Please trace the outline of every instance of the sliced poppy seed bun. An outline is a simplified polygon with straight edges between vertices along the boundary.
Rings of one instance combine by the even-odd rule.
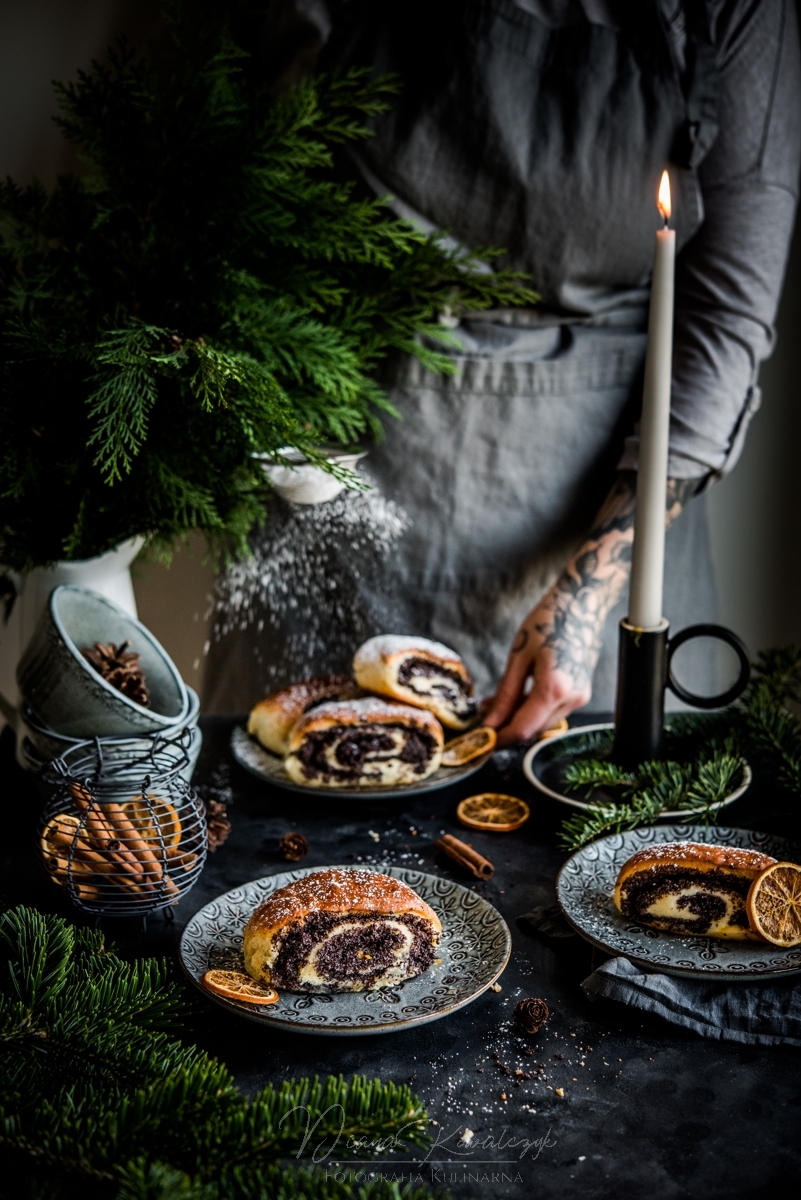
[[[752,880],[776,860],[757,851],[732,847],[680,842],[653,845],[634,854],[620,869],[614,893],[614,901],[622,915],[641,924],[675,934],[706,936],[739,940],[762,940],[749,927],[745,903]]]
[[[439,768],[443,747],[443,731],[435,717],[427,712],[373,697],[348,701],[324,703],[311,710],[294,725],[289,740],[289,752],[285,760],[285,771],[292,781],[308,786],[348,787],[361,786],[389,786],[420,782]]]
[[[433,712],[448,729],[467,729],[476,715],[473,682],[460,656],[442,644],[423,638],[395,635],[382,635],[370,639],[361,646],[354,657],[354,676],[358,684],[365,689]]]
[[[244,930],[244,954],[246,970],[255,980],[290,991],[345,992],[368,990],[397,984],[422,973],[433,963],[442,928],[438,916],[410,886],[390,876],[364,869],[316,871],[278,890],[255,909]]]
[[[297,720],[316,706],[327,701],[354,699],[364,694],[349,675],[326,675],[289,685],[267,696],[251,710],[246,731],[268,750],[283,757],[289,749],[289,734]]]

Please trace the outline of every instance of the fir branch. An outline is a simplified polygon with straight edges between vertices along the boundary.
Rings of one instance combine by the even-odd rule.
[[[570,787],[584,790],[586,796],[598,788],[624,788],[629,791],[637,787],[638,776],[627,770],[622,769],[610,761],[592,757],[581,757],[567,765],[563,775],[563,781]]]
[[[752,679],[742,699],[716,713],[688,713],[671,716],[665,739],[665,759],[640,765],[633,771],[623,771],[608,759],[612,746],[611,736],[604,735],[605,740],[590,742],[591,734],[574,746],[574,759],[563,771],[564,782],[589,796],[597,789],[621,789],[620,804],[601,799],[590,810],[562,823],[562,845],[573,850],[602,835],[647,823],[669,809],[686,809],[688,819],[701,822],[717,820],[719,806],[744,781],[743,760],[753,763],[781,787],[801,798],[801,722],[785,705],[801,702],[801,647],[790,646],[762,651],[752,669]]]
[[[665,739],[666,753],[676,757],[641,763],[632,770],[624,770],[608,758],[598,756],[598,745],[576,747],[574,760],[563,770],[562,781],[589,797],[601,791],[587,810],[562,823],[561,845],[574,850],[598,837],[650,823],[669,810],[685,810],[688,818],[703,824],[715,819],[719,805],[742,782],[744,771],[738,732],[739,714],[734,713],[711,720],[707,714],[688,714],[671,725]],[[611,739],[601,743],[601,754],[610,755],[612,747]],[[608,798],[602,793],[616,790],[620,793],[619,802]]]
[[[614,804],[592,803],[586,811],[564,821],[560,829],[559,842],[564,849],[574,851],[600,837],[633,829],[656,821],[665,808],[660,798],[641,795],[636,797],[629,803]]]
[[[180,1024],[187,1009],[181,988],[171,981],[165,967],[152,961],[124,962],[104,945],[99,933],[76,930],[60,919],[18,907],[0,918],[0,1157],[51,1197],[110,1197],[113,1186],[119,1200],[188,1197],[210,1200],[246,1200],[267,1195],[343,1198],[351,1192],[309,1165],[324,1155],[367,1157],[409,1144],[425,1145],[426,1114],[408,1087],[359,1078],[299,1079],[268,1087],[250,1100],[239,1095],[226,1068],[205,1053],[172,1039],[163,1026]],[[363,1194],[388,1199],[402,1193],[375,1180]]]

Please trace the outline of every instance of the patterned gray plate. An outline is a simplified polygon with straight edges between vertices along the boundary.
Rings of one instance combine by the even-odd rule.
[[[412,796],[446,787],[477,772],[492,757],[490,752],[459,767],[439,769],[428,778],[418,783],[377,788],[349,788],[311,787],[297,784],[288,779],[284,771],[282,759],[266,750],[241,727],[237,726],[233,731],[231,739],[231,751],[236,761],[249,772],[264,781],[288,790],[309,795],[336,795],[346,798],[365,800],[386,799],[396,796]]]
[[[570,751],[570,742],[586,734],[614,729],[614,723],[602,723],[576,727],[568,731],[537,742],[527,751],[522,763],[522,770],[529,782],[542,793],[562,803],[581,810],[587,810],[592,806],[588,799],[583,800],[556,789],[548,783],[558,783],[558,761],[565,751]],[[744,761],[742,783],[716,806],[716,813],[744,794],[752,782],[752,770]],[[702,804],[694,808],[662,812],[660,819],[673,819],[699,814],[706,807]],[[611,794],[600,789],[593,794],[599,799],[615,799]]]
[[[257,1006],[229,1000],[213,994],[201,986],[203,972],[213,968],[243,970],[242,939],[244,926],[256,906],[275,890],[322,867],[285,872],[242,885],[206,905],[192,919],[183,933],[179,950],[180,961],[187,974],[209,999],[240,1015],[265,1025],[312,1034],[335,1035],[367,1035],[405,1029],[444,1017],[479,997],[503,972],[511,952],[511,933],[498,911],[482,897],[450,880],[403,868],[389,867],[383,872],[406,882],[438,913],[443,929],[438,962],[422,975],[399,986],[358,993],[320,994],[282,992],[277,1005]]]
[[[713,976],[730,981],[755,981],[801,973],[801,946],[787,951],[767,943],[728,941],[723,939],[681,936],[657,931],[624,919],[614,906],[613,893],[619,869],[632,854],[652,844],[670,841],[689,841],[755,849],[783,860],[798,861],[798,848],[785,839],[753,831],[724,827],[679,825],[649,827],[606,837],[580,849],[564,864],[557,881],[558,901],[569,923],[588,941],[613,955],[623,955],[648,969],[674,975],[705,977]]]

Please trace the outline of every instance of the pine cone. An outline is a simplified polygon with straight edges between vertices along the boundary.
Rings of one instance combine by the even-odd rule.
[[[208,842],[208,851],[213,852],[226,841],[231,831],[231,823],[227,816],[227,808],[225,804],[217,800],[209,799],[205,800]]]
[[[549,1010],[546,1003],[542,999],[536,998],[524,998],[517,1003],[514,1013],[514,1019],[519,1028],[530,1034],[536,1033],[545,1023],[549,1015]]]
[[[84,648],[81,653],[104,680],[136,703],[145,707],[149,706],[149,695],[144,672],[141,666],[139,653],[127,650],[130,644],[127,640],[117,648],[114,644],[104,645],[98,642],[91,648]]]
[[[298,861],[308,853],[309,847],[307,839],[301,833],[291,832],[283,836],[279,842],[279,849],[284,859],[288,861]]]

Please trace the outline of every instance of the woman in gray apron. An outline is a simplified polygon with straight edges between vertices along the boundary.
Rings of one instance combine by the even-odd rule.
[[[757,398],[756,365],[767,352],[792,221],[799,138],[776,124],[774,105],[798,95],[792,10],[778,0],[748,9],[755,62],[743,64],[743,14],[714,17],[715,5],[692,4],[689,29],[680,2],[647,0],[476,0],[464,3],[351,4],[336,24],[324,65],[363,65],[400,74],[404,88],[356,162],[365,180],[419,226],[445,230],[461,244],[503,246],[506,264],[529,273],[543,300],[538,310],[487,312],[459,323],[453,377],[434,376],[409,357],[388,364],[382,380],[403,419],[387,422],[386,440],[370,452],[365,473],[395,521],[394,535],[381,541],[363,496],[333,501],[345,516],[303,514],[276,500],[249,575],[272,574],[290,535],[317,569],[306,572],[293,609],[272,583],[231,618],[231,588],[223,583],[207,670],[206,701],[219,710],[243,709],[270,688],[306,674],[345,669],[358,642],[378,631],[407,632],[433,637],[461,651],[484,694],[496,689],[509,655],[505,687],[489,719],[521,739],[590,699],[594,712],[612,708],[617,618],[624,615],[637,443],[632,433],[639,405],[659,175],[670,167],[679,257],[671,462],[673,513],[708,480],[733,465]],[[674,627],[715,617],[715,600],[703,498],[695,498],[667,537],[665,614]],[[724,277],[726,219],[734,220],[745,265]],[[713,690],[712,663],[697,656],[688,687]],[[719,190],[728,175],[740,179],[733,202]],[[522,702],[529,674],[535,691]]]

